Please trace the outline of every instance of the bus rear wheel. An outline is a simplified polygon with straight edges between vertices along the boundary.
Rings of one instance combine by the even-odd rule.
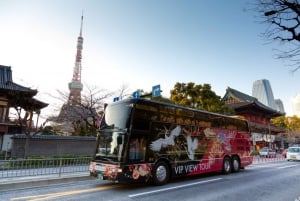
[[[237,156],[233,156],[232,161],[232,172],[239,172],[240,170],[240,164],[239,160]]]
[[[225,157],[223,160],[223,173],[226,174],[227,174],[231,173],[232,168],[231,163],[231,161],[229,157]]]
[[[163,185],[167,183],[169,179],[170,175],[170,171],[168,166],[165,162],[161,161],[160,161],[154,166],[152,174],[153,178],[153,184],[156,185]]]

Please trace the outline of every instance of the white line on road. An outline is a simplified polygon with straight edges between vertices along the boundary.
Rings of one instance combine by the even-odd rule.
[[[220,180],[222,180],[222,178],[215,178],[217,179],[213,179],[202,181],[196,182],[183,185],[176,186],[167,188],[163,188],[163,189],[156,190],[140,193],[129,195],[128,197],[132,198],[135,197],[151,194],[161,192],[172,190],[176,189],[183,188],[190,186],[201,184],[212,182]]]
[[[270,167],[278,166],[278,164],[261,164],[259,165],[252,165],[245,167],[248,169],[257,169],[261,168]]]
[[[289,165],[285,166],[282,166],[277,168],[277,169],[281,169],[293,167],[297,166],[299,165]]]

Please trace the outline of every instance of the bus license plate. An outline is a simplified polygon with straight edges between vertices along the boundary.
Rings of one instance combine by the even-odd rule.
[[[296,160],[296,156],[292,155],[291,158],[291,160]]]
[[[105,170],[105,166],[101,165],[96,165],[95,168],[96,171],[104,172]]]

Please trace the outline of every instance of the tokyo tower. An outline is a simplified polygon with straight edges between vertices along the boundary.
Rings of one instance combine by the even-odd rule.
[[[81,17],[81,22],[80,31],[79,35],[77,39],[77,48],[75,64],[74,66],[73,73],[72,81],[68,84],[70,92],[68,100],[68,105],[72,105],[75,106],[80,104],[81,102],[81,92],[83,88],[83,86],[81,82],[81,68],[82,70],[81,61],[82,57],[83,41],[82,33],[83,19],[83,14]]]

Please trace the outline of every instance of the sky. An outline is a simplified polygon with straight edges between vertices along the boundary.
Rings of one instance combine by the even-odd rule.
[[[260,35],[266,29],[266,25],[258,23],[254,13],[249,10],[249,0],[229,0],[225,1],[197,0],[0,0],[0,65],[11,66],[15,83],[38,90],[38,95],[34,97],[50,105],[41,112],[45,114],[53,114],[55,101],[48,96],[57,94],[57,90],[68,92],[68,84],[72,79],[73,69],[75,62],[77,39],[79,35],[82,12],[84,17],[83,22],[82,81],[85,86],[93,86],[110,91],[117,91],[125,84],[130,92],[140,89],[151,91],[153,86],[160,84],[163,96],[168,97],[176,82],[193,82],[197,84],[210,84],[214,92],[221,97],[225,95],[227,86],[252,96],[252,85],[255,80],[266,79],[270,81],[275,99],[281,99],[287,115],[294,115],[293,101],[300,92],[299,78],[300,72],[290,73],[291,68],[282,61],[274,58],[274,48],[278,48],[278,44],[274,43],[268,44]]]

